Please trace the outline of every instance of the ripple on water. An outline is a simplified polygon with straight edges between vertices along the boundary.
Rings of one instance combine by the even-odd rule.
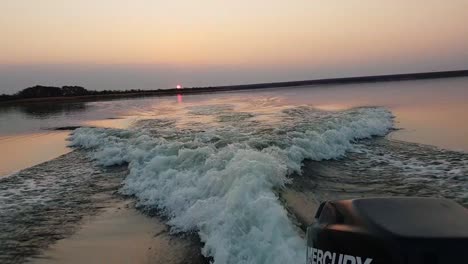
[[[434,147],[412,143],[382,139],[362,140],[355,151],[350,153],[343,159],[317,162],[308,160],[303,167],[304,173],[295,180],[296,188],[300,188],[297,184],[302,183],[308,186],[309,191],[313,191],[319,200],[376,196],[407,196],[442,197],[454,200],[468,207],[468,154],[464,153],[440,149]]]
[[[73,232],[77,222],[84,216],[93,214],[112,199],[111,194],[117,190],[126,173],[126,168],[100,168],[96,166],[80,151],[74,151],[56,159],[27,169],[0,180],[0,263],[16,263],[25,261],[28,257],[38,254],[40,250],[44,248],[54,241],[66,237]]]

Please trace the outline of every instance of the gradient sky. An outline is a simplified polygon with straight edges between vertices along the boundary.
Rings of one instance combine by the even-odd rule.
[[[468,0],[415,0],[411,1],[341,0],[320,1],[310,0],[245,0],[229,1],[201,0],[186,1],[138,0],[79,0],[0,0],[0,93],[11,93],[35,84],[54,85],[82,85],[90,89],[152,89],[173,87],[179,83],[188,86],[198,86],[309,79],[331,77],[459,69],[468,68]]]

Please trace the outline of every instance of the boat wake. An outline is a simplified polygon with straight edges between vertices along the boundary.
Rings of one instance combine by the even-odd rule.
[[[23,262],[58,239],[66,237],[73,233],[80,219],[94,214],[114,200],[116,191],[135,198],[141,211],[162,215],[154,221],[165,220],[174,234],[196,233],[203,243],[202,254],[215,263],[303,263],[305,258],[304,227],[313,221],[315,207],[324,200],[376,196],[425,196],[450,198],[468,207],[468,154],[416,144],[391,140],[383,137],[393,130],[393,115],[388,109],[377,107],[364,107],[338,111],[326,111],[307,106],[288,107],[272,98],[250,100],[230,98],[206,103],[162,104],[132,114],[137,120],[129,129],[78,128],[70,137],[70,143],[76,150],[58,158],[0,179],[0,262],[11,263]],[[193,244],[194,250],[198,252],[198,244]]]
[[[272,107],[267,103],[257,103],[254,111],[239,110],[235,105],[219,104],[187,107],[178,111],[184,111],[182,120],[169,116],[163,119],[142,119],[129,129],[124,130],[96,128],[81,128],[76,130],[70,138],[72,146],[87,149],[94,160],[100,165],[109,166],[128,164],[129,174],[124,181],[120,193],[137,197],[139,205],[146,210],[157,210],[166,216],[173,232],[197,232],[204,244],[203,255],[212,257],[215,263],[302,263],[305,257],[305,244],[296,225],[292,223],[288,214],[278,197],[278,191],[291,182],[293,174],[300,174],[304,159],[316,161],[344,158],[348,152],[362,152],[362,146],[356,141],[377,136],[385,136],[393,127],[393,116],[387,109],[375,107],[359,108],[342,111],[323,111],[306,106],[294,107]]]

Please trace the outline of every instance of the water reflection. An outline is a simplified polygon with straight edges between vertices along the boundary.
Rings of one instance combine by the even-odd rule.
[[[65,115],[76,112],[82,112],[87,110],[87,105],[83,102],[72,102],[74,103],[66,102],[45,102],[41,103],[27,103],[15,105],[8,105],[0,107],[0,114],[17,111],[26,114],[26,115],[36,119],[45,119],[54,116],[61,115]]]
[[[426,144],[431,144],[444,148],[468,150],[468,123],[464,122],[468,111],[468,78],[455,78],[451,79],[344,85],[301,87],[295,87],[225,93],[178,95],[169,97],[156,97],[134,98],[89,102],[65,102],[31,103],[5,107],[0,105],[0,136],[5,135],[28,134],[59,127],[86,125],[115,127],[115,122],[108,118],[124,118],[117,127],[126,127],[133,120],[148,118],[176,118],[179,125],[189,124],[193,122],[211,122],[206,115],[195,119],[188,119],[184,113],[191,110],[190,106],[217,105],[222,108],[229,104],[233,109],[224,109],[228,114],[232,110],[239,112],[254,112],[259,114],[254,118],[259,122],[276,122],[267,113],[281,111],[280,107],[306,105],[328,111],[333,111],[362,106],[383,106],[391,110],[396,116],[396,127],[404,129],[392,134],[391,138]]]
[[[54,158],[70,151],[70,150],[67,146],[66,138],[68,137],[68,132],[49,132],[47,133],[41,133],[7,136],[0,136],[0,163],[0,178],[13,172],[35,165]]]
[[[0,126],[0,136],[5,135],[10,135],[35,133],[45,129],[46,130],[64,126],[75,126],[79,125],[84,116],[93,115],[89,103],[81,102],[43,102],[39,103],[24,103],[12,105],[0,105],[0,124],[9,124]]]

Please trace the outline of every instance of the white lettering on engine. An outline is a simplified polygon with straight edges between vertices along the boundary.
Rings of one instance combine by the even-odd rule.
[[[307,264],[371,264],[373,259],[371,258],[363,258],[358,256],[354,256],[350,255],[337,253],[328,251],[324,251],[316,248],[310,247],[309,250],[312,253],[308,256]],[[364,262],[361,260],[365,259]]]

